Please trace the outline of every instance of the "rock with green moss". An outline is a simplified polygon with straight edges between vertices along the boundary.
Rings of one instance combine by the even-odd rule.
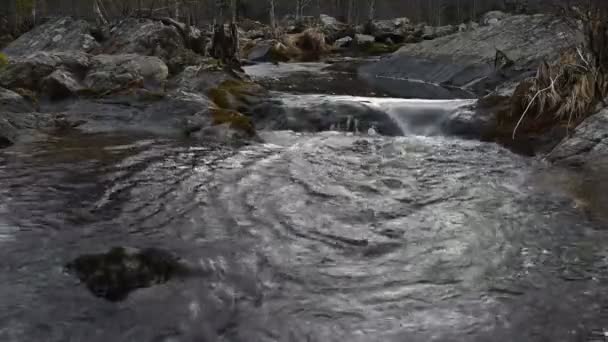
[[[67,270],[72,273],[81,280],[94,295],[112,301],[119,301],[125,299],[129,293],[137,289],[165,283],[173,278],[188,275],[189,271],[187,267],[179,258],[164,250],[153,248],[140,249],[119,247],[115,247],[106,253],[82,255],[66,265]]]
[[[255,83],[247,81],[233,79],[224,81],[216,87],[209,90],[208,94],[211,100],[220,108],[247,112],[258,104],[263,100],[267,98],[267,91],[259,85]]]
[[[245,144],[258,139],[257,133],[252,120],[248,117],[236,111],[213,107],[209,108],[188,118],[185,131],[188,137],[204,141],[215,141],[223,144],[240,145]]]
[[[399,45],[374,42],[375,43],[368,44],[363,46],[362,48],[363,52],[364,52],[370,55],[379,55],[392,53],[398,50],[399,49]]]
[[[7,65],[9,64],[9,60],[7,56],[5,54],[1,53],[0,54],[0,68],[2,68]]]
[[[218,109],[212,109],[211,112],[214,125],[218,125],[227,124],[231,128],[238,131],[245,133],[247,136],[252,137],[256,135],[255,128],[251,119],[240,113],[235,111],[217,108]]]

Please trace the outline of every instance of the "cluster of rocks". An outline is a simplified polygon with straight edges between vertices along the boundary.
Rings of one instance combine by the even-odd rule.
[[[5,144],[31,137],[32,130],[50,130],[78,125],[82,129],[93,130],[109,126],[121,129],[157,126],[174,133],[212,139],[218,138],[238,141],[255,138],[255,131],[249,119],[236,110],[240,103],[225,109],[208,96],[228,81],[239,84],[238,91],[263,94],[264,90],[249,81],[240,71],[226,68],[217,61],[204,55],[207,36],[196,29],[168,19],[144,19],[128,18],[110,28],[97,28],[84,21],[67,18],[60,18],[39,26],[8,45],[3,51],[11,62],[0,69],[0,101],[3,105],[0,114],[0,135]],[[21,120],[13,113],[30,113]]]
[[[369,54],[383,54],[393,52],[400,46],[407,43],[417,43],[426,40],[432,40],[459,32],[474,30],[480,25],[474,22],[458,25],[447,25],[438,27],[430,26],[424,23],[415,24],[405,17],[386,20],[376,20],[370,23],[359,25],[348,25],[331,16],[321,14],[319,18],[311,17],[304,17],[298,20],[292,17],[287,17],[282,20],[278,29],[274,32],[267,26],[261,23],[247,20],[241,23],[242,30],[241,35],[242,56],[247,60],[255,62],[262,61],[285,61],[298,59],[307,52],[307,48],[302,48],[292,43],[298,40],[313,30],[318,38],[322,35],[326,47],[324,52],[351,50],[356,50]],[[504,13],[496,11],[483,20],[487,25],[495,24],[500,20],[506,17]]]

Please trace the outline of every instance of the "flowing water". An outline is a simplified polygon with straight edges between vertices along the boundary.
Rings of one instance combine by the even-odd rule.
[[[364,132],[320,132],[266,131],[261,134],[266,141],[237,149],[145,135],[123,134],[71,134],[37,143],[15,146],[0,153],[0,304],[0,341],[483,341],[604,341],[608,322],[608,240],[600,222],[578,208],[576,198],[539,161],[514,154],[496,145],[443,136],[432,128],[443,108],[460,108],[461,103],[391,100],[371,102],[390,117],[404,135],[391,137]],[[188,278],[133,292],[124,302],[112,303],[93,296],[77,280],[64,272],[63,265],[79,255],[106,251],[113,246],[156,247],[170,250],[206,271],[204,276]],[[413,119],[417,102],[422,113],[432,107],[433,120]],[[335,101],[371,101],[343,96]],[[317,103],[315,96],[298,99]]]

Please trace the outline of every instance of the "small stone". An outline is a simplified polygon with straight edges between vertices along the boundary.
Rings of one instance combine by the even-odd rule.
[[[58,34],[59,35],[54,36],[52,40],[52,41],[56,43],[57,42],[61,40],[63,38],[62,35]]]

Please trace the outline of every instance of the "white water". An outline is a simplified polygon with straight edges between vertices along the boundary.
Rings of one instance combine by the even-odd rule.
[[[336,95],[307,94],[303,95],[289,94],[281,94],[277,97],[287,112],[297,113],[290,116],[296,120],[300,117],[310,117],[309,110],[325,116],[333,116],[340,115],[346,117],[330,128],[354,132],[362,130],[355,123],[372,122],[368,125],[373,126],[374,119],[381,121],[389,119],[400,129],[400,135],[412,135],[429,136],[442,135],[444,126],[447,121],[463,114],[470,113],[471,106],[476,100],[466,99],[444,100],[409,99],[367,97]],[[387,116],[384,119],[378,116]]]

